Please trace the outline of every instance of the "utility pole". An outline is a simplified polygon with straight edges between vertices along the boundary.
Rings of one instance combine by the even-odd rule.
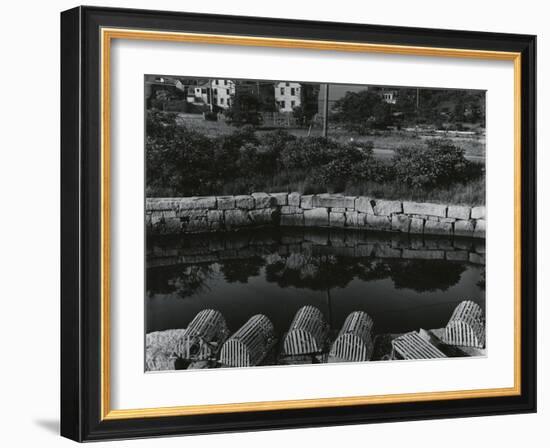
[[[328,132],[328,118],[329,106],[328,108],[329,100],[329,84],[327,83],[325,84],[324,85],[324,95],[323,116],[323,137],[327,138]]]

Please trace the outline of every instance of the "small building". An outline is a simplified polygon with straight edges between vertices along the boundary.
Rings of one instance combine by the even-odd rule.
[[[199,105],[210,105],[211,100],[210,97],[210,84],[208,80],[197,82],[197,85],[189,85],[187,88],[187,102],[192,104]]]
[[[215,79],[211,81],[211,84],[213,104],[223,109],[227,109],[231,106],[232,100],[235,94],[235,83],[233,80],[225,79]]]
[[[393,105],[397,103],[397,91],[395,90],[389,90],[383,89],[380,94],[383,101],[388,104],[392,104]]]
[[[276,342],[273,325],[269,319],[264,315],[259,314],[253,316],[234,334],[225,342],[221,350],[219,361],[222,367],[245,367],[256,366],[265,358]]]
[[[436,347],[428,341],[420,336],[417,332],[413,331],[414,332],[407,333],[397,338],[392,341],[392,350],[391,359],[396,360],[430,359],[443,358],[448,357]]]
[[[304,306],[297,311],[286,335],[283,344],[283,356],[310,355],[314,355],[323,352],[327,338],[329,329],[323,315],[320,310],[312,306]]]
[[[443,340],[446,344],[467,347],[484,348],[485,344],[485,321],[484,314],[479,305],[472,301],[467,300],[462,302],[455,308],[449,321],[446,327]]]
[[[274,85],[274,93],[276,105],[279,112],[292,112],[296,106],[297,107],[301,105],[301,84],[294,82],[276,82]]]
[[[175,352],[177,356],[183,359],[192,361],[207,360],[212,360],[216,358],[222,345],[228,337],[229,333],[225,320],[222,314],[218,311],[210,309],[205,309],[198,313],[190,323],[176,346]]]
[[[362,311],[355,311],[348,315],[339,333],[330,350],[328,360],[330,362],[352,362],[369,361],[372,357],[374,349],[373,337],[372,332],[374,324],[373,319],[366,313]]]

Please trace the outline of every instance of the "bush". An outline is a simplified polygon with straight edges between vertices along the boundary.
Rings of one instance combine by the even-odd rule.
[[[399,148],[393,158],[393,168],[396,179],[412,187],[424,188],[445,185],[466,180],[466,174],[470,164],[464,156],[464,150],[454,145],[449,140],[429,140],[425,146],[418,146],[407,148]]]

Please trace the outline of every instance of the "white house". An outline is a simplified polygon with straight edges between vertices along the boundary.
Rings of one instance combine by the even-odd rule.
[[[279,112],[292,112],[295,107],[300,106],[301,102],[301,86],[299,83],[291,82],[277,82],[274,86],[274,93],[276,104],[278,108]]]
[[[215,79],[211,81],[211,86],[214,104],[219,107],[225,109],[229,108],[231,105],[232,98],[235,94],[235,82],[231,80],[225,79]]]
[[[207,80],[201,83],[194,86],[189,86],[187,94],[187,102],[195,104],[201,104],[208,105],[210,104],[209,95],[209,84]]]
[[[396,104],[397,100],[397,91],[391,90],[385,90],[381,93],[383,101],[387,103],[388,104]]]

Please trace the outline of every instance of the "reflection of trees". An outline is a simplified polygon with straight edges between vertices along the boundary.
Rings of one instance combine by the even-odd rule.
[[[408,288],[420,292],[432,291],[440,290],[444,291],[458,283],[462,274],[465,269],[464,265],[456,263],[446,263],[440,260],[402,260],[391,266],[391,277],[396,288]]]
[[[483,291],[485,291],[486,285],[486,274],[485,267],[482,268],[480,275],[480,280],[475,284]]]
[[[169,268],[155,269],[148,270],[147,275],[147,286],[148,294],[151,295],[151,291],[162,294],[170,294],[175,293],[182,298],[188,297],[208,290],[208,281],[212,276],[214,272],[211,265],[206,265],[202,264],[200,265],[174,266]]]
[[[261,267],[265,264],[264,259],[256,255],[249,258],[232,260],[226,260],[220,264],[220,270],[224,275],[225,280],[230,283],[236,282],[247,283],[249,278],[250,277],[259,276]]]

